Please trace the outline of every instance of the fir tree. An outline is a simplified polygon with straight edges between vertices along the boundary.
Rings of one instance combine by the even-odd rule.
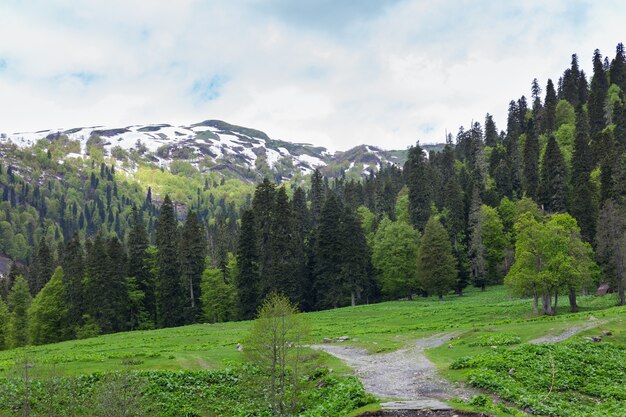
[[[485,120],[485,145],[488,146],[493,147],[497,146],[499,137],[498,134],[495,123],[493,120],[493,116],[487,113]]]
[[[127,277],[133,278],[138,290],[142,292],[143,296],[139,308],[145,313],[152,324],[156,323],[156,311],[155,288],[154,278],[148,268],[146,251],[149,246],[149,241],[148,234],[143,221],[141,213],[134,205],[131,212],[130,225],[130,230],[128,234],[128,256]]]
[[[321,215],[321,211],[324,203],[325,195],[323,183],[323,178],[319,170],[315,169],[311,177],[311,188],[310,192],[311,208],[311,218],[313,227],[317,226],[320,220]]]
[[[83,248],[78,234],[75,232],[71,239],[67,243],[65,247],[61,265],[63,272],[61,279],[64,289],[65,302],[67,306],[67,319],[72,326],[76,326],[80,325],[84,310],[83,299],[84,288],[83,287],[83,281],[85,273]]]
[[[616,48],[616,55],[611,64],[609,74],[610,82],[619,86],[622,91],[626,91],[626,57],[624,49],[624,45],[620,42]]]
[[[200,285],[205,265],[206,247],[206,241],[204,229],[198,220],[195,212],[190,211],[187,216],[186,220],[182,229],[179,250],[181,273],[181,277],[186,288],[186,319],[187,323],[193,323],[201,316],[202,312],[200,293]]]
[[[571,214],[576,220],[581,230],[581,235],[584,240],[588,242],[592,242],[594,237],[596,220],[598,211],[596,199],[596,190],[594,185],[591,181],[590,175],[593,168],[593,159],[589,144],[590,140],[588,119],[585,110],[580,106],[577,111],[576,124],[576,130],[572,161],[572,168],[571,183],[572,187]]]
[[[53,271],[53,257],[45,237],[45,235],[42,235],[37,248],[35,261],[34,262],[34,270],[31,276],[30,290],[32,295],[36,295],[51,278]]]
[[[567,209],[566,201],[567,191],[567,173],[564,159],[555,138],[552,134],[549,138],[545,153],[542,160],[542,164],[539,195],[544,208],[547,212],[554,213],[565,212]]]
[[[372,285],[373,275],[373,268],[371,263],[372,255],[361,226],[360,220],[350,208],[346,207],[343,211],[341,219],[341,225],[338,231],[343,242],[342,247],[343,254],[339,281],[345,286],[346,290],[350,295],[351,305],[355,307],[357,300],[361,299],[363,293]]]
[[[539,155],[540,157],[539,143],[535,126],[534,121],[531,119],[524,144],[523,163],[523,186],[525,194],[532,199],[537,200],[537,195],[539,183]]]
[[[428,221],[425,227],[419,251],[418,260],[418,278],[424,290],[429,294],[436,294],[441,299],[446,293],[455,288],[457,280],[456,260],[452,254],[452,250],[449,239],[445,229],[436,217],[432,216]]]
[[[118,237],[113,234],[106,243],[107,257],[108,283],[106,287],[106,292],[102,296],[110,299],[111,307],[111,315],[109,319],[113,332],[123,331],[128,329],[128,317],[129,305],[126,275],[127,271],[125,267],[128,263],[125,250]]]
[[[558,101],[554,85],[551,79],[548,79],[546,87],[546,95],[544,101],[544,110],[542,118],[543,125],[541,131],[545,133],[553,132],[556,127],[556,106]]]
[[[588,113],[591,138],[598,141],[600,132],[606,127],[605,106],[609,86],[602,62],[602,56],[597,48],[594,53],[593,62],[593,77],[591,83],[591,89],[589,94],[588,109]]]
[[[412,225],[419,230],[423,229],[430,215],[431,209],[432,194],[427,174],[427,162],[419,143],[409,149],[408,159],[404,166],[404,171],[406,179],[406,183],[409,190],[409,215]]]
[[[342,209],[340,203],[335,195],[332,192],[327,198],[322,211],[317,235],[315,251],[315,279],[314,286],[316,294],[317,308],[321,309],[334,307],[338,307],[344,304],[345,298],[344,289],[340,280],[341,274],[342,259],[343,251],[341,238],[338,234]]]
[[[156,229],[156,240],[158,252],[157,261],[158,266],[157,287],[157,327],[169,327],[178,326],[184,323],[184,287],[179,275],[180,271],[178,251],[178,235],[177,224],[172,203],[168,195],[166,195],[160,210],[160,215]]]
[[[28,344],[29,329],[28,322],[28,313],[32,300],[27,282],[21,275],[16,278],[9,296],[8,304],[10,315],[8,326],[7,336],[8,346],[12,348],[24,346]]]
[[[485,253],[485,247],[482,240],[482,229],[481,202],[478,190],[474,188],[472,195],[472,200],[469,215],[469,233],[470,239],[469,250],[469,254],[471,265],[472,278],[475,286],[480,288],[484,291],[486,284]]]
[[[238,302],[239,318],[246,320],[254,318],[259,304],[259,284],[256,229],[254,216],[251,210],[247,210],[243,212],[241,223],[241,228],[237,251],[237,275],[235,280],[238,296]]]

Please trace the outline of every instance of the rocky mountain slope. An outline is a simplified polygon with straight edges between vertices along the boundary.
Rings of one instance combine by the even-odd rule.
[[[62,142],[68,150],[65,158],[80,157],[98,150],[117,159],[149,162],[165,167],[170,167],[173,161],[186,161],[202,170],[218,171],[247,179],[254,179],[268,174],[276,178],[291,178],[296,175],[309,173],[316,168],[324,170],[326,174],[333,176],[348,171],[360,176],[372,169],[376,170],[388,163],[402,165],[406,159],[407,150],[389,151],[373,146],[361,145],[344,152],[332,152],[325,148],[303,143],[295,143],[271,138],[262,131],[234,125],[218,120],[208,120],[187,126],[175,126],[167,124],[145,125],[136,125],[118,128],[100,126],[65,129],[54,129],[28,133],[0,134],[0,142],[11,143],[23,148],[36,145],[42,138],[52,142]]]

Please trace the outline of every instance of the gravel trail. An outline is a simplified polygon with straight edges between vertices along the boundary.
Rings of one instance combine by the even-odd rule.
[[[449,341],[454,334],[442,334],[417,341],[410,346],[390,353],[370,354],[364,349],[344,345],[330,344],[312,346],[312,348],[324,351],[342,360],[348,365],[353,368],[368,392],[380,398],[389,398],[401,400],[382,404],[384,408],[399,408],[408,409],[431,408],[444,409],[451,408],[442,402],[454,397],[468,398],[475,393],[468,389],[455,386],[437,374],[435,365],[425,356],[424,350],[440,346]]]
[[[579,333],[601,325],[607,323],[603,321],[589,321],[591,322],[582,323],[578,325],[572,326],[568,328],[560,334],[556,335],[548,335],[537,338],[527,342],[531,344],[546,343],[555,343],[560,342],[566,340],[575,335]]]

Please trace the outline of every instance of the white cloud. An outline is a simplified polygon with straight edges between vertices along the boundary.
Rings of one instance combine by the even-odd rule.
[[[121,125],[162,122],[187,124],[213,117],[266,131],[271,137],[308,141],[341,150],[364,142],[391,148],[404,148],[419,139],[423,142],[443,141],[445,130],[453,132],[490,112],[503,129],[508,101],[529,93],[530,81],[536,76],[543,85],[549,76],[556,80],[568,64],[570,53],[578,52],[583,69],[590,72],[592,49],[599,48],[611,57],[620,38],[625,5],[610,2],[532,1],[519,2],[455,1],[369,1],[359,8],[351,1],[308,1],[301,11],[294,9],[293,2],[251,0],[211,2],[194,1],[77,1],[63,0],[22,2],[6,0],[0,7],[0,58],[7,65],[0,67],[0,131],[8,132],[85,125]]]

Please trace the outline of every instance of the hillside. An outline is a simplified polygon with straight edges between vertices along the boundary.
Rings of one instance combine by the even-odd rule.
[[[261,179],[266,175],[283,181],[295,176],[309,174],[316,168],[322,169],[327,175],[338,176],[343,171],[358,176],[366,174],[372,169],[376,171],[389,163],[402,166],[406,160],[407,150],[388,151],[374,146],[361,145],[346,151],[332,151],[320,146],[274,139],[260,130],[239,126],[216,120],[207,120],[186,126],[175,126],[168,124],[138,125],[119,127],[96,126],[65,129],[52,129],[26,133],[0,134],[0,142],[15,144],[22,149],[36,145],[42,139],[53,143],[66,143],[67,151],[63,158],[84,157],[99,150],[106,156],[110,156],[121,162],[130,160],[151,163],[158,167],[170,167],[173,161],[185,161],[202,170],[222,172],[227,175],[249,180]],[[442,145],[431,145],[432,149],[440,149]]]
[[[452,295],[445,297],[443,301],[422,298],[414,301],[392,302],[304,314],[312,329],[306,343],[320,344],[324,338],[348,336],[350,341],[332,343],[326,346],[364,347],[372,354],[384,354],[433,335],[448,335],[449,341],[439,348],[427,350],[426,354],[446,377],[453,381],[465,381],[486,392],[499,394],[521,408],[530,407],[541,414],[549,409],[553,410],[550,415],[570,417],[572,409],[579,408],[587,416],[619,416],[610,410],[625,400],[622,393],[602,395],[588,391],[598,378],[588,374],[589,384],[571,387],[575,395],[556,393],[548,398],[543,398],[550,387],[549,375],[543,375],[549,359],[516,363],[516,378],[505,375],[510,369],[490,371],[490,362],[468,362],[469,358],[480,358],[486,355],[494,359],[515,355],[525,355],[529,349],[534,349],[531,355],[543,355],[552,351],[559,352],[559,366],[555,383],[561,386],[583,370],[573,361],[577,350],[584,349],[591,362],[593,355],[612,354],[618,360],[625,361],[626,349],[624,307],[614,307],[615,296],[587,296],[580,299],[581,312],[576,314],[562,313],[554,317],[537,317],[531,314],[531,300],[510,300],[503,287],[494,287],[485,292],[471,290],[462,298]],[[236,323],[202,324],[170,329],[115,334],[88,339],[0,352],[0,376],[14,376],[22,357],[28,357],[34,377],[42,376],[70,377],[125,368],[130,371],[169,370],[189,370],[188,379],[194,382],[200,369],[232,371],[245,357],[235,348],[245,337],[252,322],[245,321]],[[463,403],[456,400],[455,405],[501,416],[520,416],[511,409],[493,405],[483,399]],[[582,332],[559,344],[532,345],[527,343],[543,336],[553,336],[582,326]],[[174,381],[183,380],[184,373],[170,375],[171,389],[184,399],[191,387]],[[343,375],[351,370],[332,357],[324,355],[319,359]],[[201,411],[206,404],[198,396],[188,405],[201,416],[212,415]],[[616,370],[606,369],[604,384],[618,384]],[[600,335],[609,330],[613,333],[598,343],[586,342],[586,337]],[[541,378],[533,382],[524,378],[523,374],[536,371]],[[214,400],[213,408],[230,401],[230,396]],[[502,378],[501,385],[494,385],[495,379],[486,378]],[[8,395],[0,390],[0,401]],[[184,407],[177,399],[173,406]],[[594,366],[603,367],[601,362],[594,362]],[[376,355],[365,359],[376,361]]]

